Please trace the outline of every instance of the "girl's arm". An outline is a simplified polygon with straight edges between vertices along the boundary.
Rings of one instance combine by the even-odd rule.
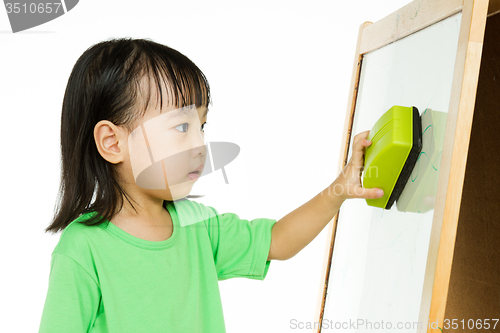
[[[383,191],[380,189],[367,189],[362,187],[360,178],[364,161],[364,147],[370,146],[371,142],[366,139],[370,131],[366,131],[354,136],[353,153],[351,159],[334,182],[328,187],[309,201],[290,213],[274,224],[272,231],[271,245],[268,260],[274,259],[285,260],[292,258],[314,239],[321,231],[332,219],[338,211],[343,202],[347,199],[354,198],[379,198],[383,196]]]
[[[45,302],[40,325],[39,333],[51,332],[50,333],[66,332],[79,333],[88,332],[91,328],[95,320],[100,301],[100,289],[95,281],[84,268],[70,257],[59,253],[53,253],[48,290]]]

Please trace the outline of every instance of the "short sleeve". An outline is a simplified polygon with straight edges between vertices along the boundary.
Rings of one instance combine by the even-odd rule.
[[[211,240],[214,255],[214,259],[218,280],[223,280],[238,277],[242,277],[259,280],[264,280],[267,274],[271,262],[267,260],[270,249],[272,228],[276,221],[272,219],[260,218],[249,221],[250,220],[240,219],[238,215],[232,213],[218,214],[216,210],[211,207],[206,207],[213,210],[215,216],[207,220],[207,226]]]
[[[65,332],[69,332],[76,333],[89,331],[95,320],[100,302],[100,289],[95,281],[83,267],[71,258],[65,255],[53,252],[52,257],[48,290],[43,310],[39,331],[39,333],[52,332],[50,333]]]

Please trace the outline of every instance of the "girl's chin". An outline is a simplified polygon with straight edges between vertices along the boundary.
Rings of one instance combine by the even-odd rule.
[[[193,186],[194,182],[190,181],[192,182],[186,182],[179,184],[171,186],[170,187],[170,192],[172,199],[172,200],[176,200],[184,198],[189,195]]]

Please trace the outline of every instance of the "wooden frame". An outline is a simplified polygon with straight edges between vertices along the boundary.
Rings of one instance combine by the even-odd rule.
[[[462,11],[462,17],[447,121],[446,134],[443,151],[425,274],[422,300],[419,317],[419,321],[427,323],[427,319],[443,323],[445,316],[459,218],[474,110],[483,46],[483,40],[487,18],[500,12],[500,0],[416,0],[375,23],[367,22],[360,25],[355,55],[339,160],[339,170],[343,169],[347,162],[358,89],[360,72],[363,55],[400,39]],[[319,323],[319,327],[312,331],[320,333],[323,317],[338,220],[339,212],[328,226],[328,237],[326,245],[318,299],[314,321]],[[429,328],[428,332],[437,331]]]

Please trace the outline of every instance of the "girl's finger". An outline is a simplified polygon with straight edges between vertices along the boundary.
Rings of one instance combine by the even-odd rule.
[[[371,146],[371,141],[366,140],[365,138],[354,143],[353,150],[352,158],[354,163],[361,166],[363,163],[364,148],[369,146],[370,144]]]
[[[382,189],[378,188],[364,188],[360,187],[356,192],[359,196],[358,195],[359,198],[368,199],[375,199],[383,197],[384,193]]]
[[[363,132],[358,133],[355,137],[355,140],[353,141],[356,141],[356,139],[362,140],[367,138],[369,134],[370,131],[368,130]]]

